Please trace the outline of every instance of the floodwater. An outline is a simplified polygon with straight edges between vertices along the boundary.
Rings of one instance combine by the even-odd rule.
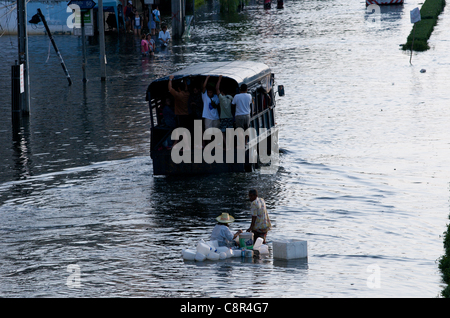
[[[137,39],[132,36],[107,35],[107,82],[100,83],[98,49],[95,41],[88,45],[87,85],[81,83],[81,42],[74,36],[55,36],[74,83],[70,88],[48,39],[43,36],[29,37],[31,96],[31,116],[17,136],[12,134],[10,112],[10,66],[17,57],[16,36],[0,36],[1,59],[0,68],[0,156],[0,297],[7,297],[332,297],[437,297],[443,287],[436,261],[443,253],[442,236],[448,222],[450,136],[448,132],[450,43],[444,33],[450,26],[449,12],[444,11],[430,41],[431,50],[411,56],[399,49],[411,30],[409,11],[420,5],[417,0],[369,14],[363,1],[287,1],[283,9],[264,10],[261,3],[249,5],[243,13],[223,16],[208,7],[209,13],[199,13],[190,39],[175,42],[151,59],[140,57]],[[255,173],[181,178],[153,177],[149,150],[149,114],[144,92],[151,80],[196,62],[234,60],[260,61],[269,65],[276,75],[277,84],[285,85],[286,96],[277,98],[277,122],[280,126],[280,146],[283,150],[279,172],[273,175]],[[266,201],[274,227],[268,236],[269,242],[282,238],[308,240],[308,258],[289,262],[274,260],[271,256],[254,261],[237,258],[224,261],[195,263],[182,261],[181,250],[195,245],[199,239],[207,239],[214,225],[214,218],[226,211],[237,217],[232,229],[246,229],[250,222],[247,190],[255,187]],[[80,286],[71,281],[73,265],[78,270]]]

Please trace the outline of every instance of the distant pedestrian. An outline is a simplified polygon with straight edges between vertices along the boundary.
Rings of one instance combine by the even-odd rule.
[[[141,38],[141,52],[143,56],[148,56],[149,54],[149,44],[148,40],[147,40],[145,35],[142,35]]]
[[[155,19],[155,23],[156,29],[159,29],[160,27],[161,18],[160,16],[160,12],[158,8],[158,6],[156,6],[154,10],[152,12],[154,15]]]
[[[125,8],[125,12],[126,30],[128,32],[133,32],[132,27],[132,20],[134,16],[133,10],[132,1],[128,1],[127,5]]]
[[[156,25],[155,16],[153,12],[154,11],[150,12],[149,18],[150,18],[149,24],[149,28],[151,35],[155,35],[156,31]]]
[[[153,56],[154,55],[156,44],[155,46],[155,41],[152,39],[150,34],[147,34],[147,41],[149,45],[149,55]]]
[[[249,192],[249,198],[252,203],[250,208],[252,219],[251,224],[247,232],[253,232],[254,236],[254,242],[259,237],[263,238],[263,243],[266,244],[266,236],[268,232],[271,228],[271,222],[268,215],[264,199],[258,197],[257,190],[251,189]]]
[[[168,45],[170,38],[170,34],[168,30],[167,32],[167,27],[164,23],[162,26],[162,30],[159,32],[158,41],[159,45],[165,47]]]
[[[139,36],[139,37],[141,36],[142,20],[142,19],[138,12],[136,10],[134,18],[134,34]]]

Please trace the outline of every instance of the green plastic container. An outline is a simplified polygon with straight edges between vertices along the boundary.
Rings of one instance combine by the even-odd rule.
[[[254,234],[250,232],[245,232],[240,234],[239,235],[239,244],[241,248],[252,249],[253,249],[253,243]]]

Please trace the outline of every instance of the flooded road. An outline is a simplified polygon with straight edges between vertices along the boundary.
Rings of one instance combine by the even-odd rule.
[[[10,106],[10,66],[17,57],[16,36],[0,36],[1,59],[0,120],[0,257],[1,297],[317,297],[437,297],[442,287],[436,260],[443,254],[442,239],[448,220],[450,137],[448,133],[450,43],[443,32],[450,27],[448,12],[444,11],[430,41],[431,51],[414,55],[409,65],[409,53],[399,49],[411,30],[409,11],[420,5],[416,0],[369,16],[363,1],[286,1],[284,10],[264,10],[262,4],[247,6],[245,11],[234,15],[220,15],[214,10],[199,15],[190,40],[173,42],[167,51],[158,52],[153,59],[140,57],[139,41],[132,36],[107,35],[107,82],[100,83],[97,43],[88,44],[88,84],[82,85],[81,44],[77,37],[57,35],[56,41],[74,82],[70,88],[46,36],[29,37],[31,95],[31,118],[17,137],[11,133]],[[194,62],[235,60],[262,61],[272,68],[278,84],[285,85],[286,96],[277,98],[277,122],[280,126],[281,168],[275,176],[256,173],[182,178],[153,177],[149,148],[149,114],[144,92],[150,82]],[[200,238],[207,239],[215,224],[214,218],[225,211],[237,218],[231,229],[247,229],[250,223],[247,190],[256,187],[267,204],[274,228],[268,235],[269,242],[283,237],[308,240],[308,259],[285,262],[268,258],[248,262],[237,258],[224,261],[195,263],[182,261],[181,250],[195,245]],[[81,278],[79,287],[67,286],[71,265],[77,265]]]

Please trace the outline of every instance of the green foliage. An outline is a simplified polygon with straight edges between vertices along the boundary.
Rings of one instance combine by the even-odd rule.
[[[402,45],[403,50],[410,50],[413,43],[413,51],[425,51],[429,49],[428,41],[434,29],[434,27],[437,23],[438,17],[443,10],[446,4],[445,0],[426,0],[421,9],[420,10],[421,17],[421,21],[417,22],[414,27],[407,39],[406,43]],[[414,44],[413,41],[413,36],[414,38]]]
[[[445,0],[426,0],[422,6],[420,10],[421,15],[421,19],[433,19],[437,18],[442,11],[443,11],[446,3]]]
[[[220,11],[223,12],[236,12],[240,3],[248,4],[248,0],[219,0],[220,6]]]
[[[195,0],[195,9],[197,9],[201,7],[201,6],[205,4],[205,0]]]
[[[441,292],[441,295],[445,298],[450,298],[450,225],[448,225],[448,229],[447,230],[444,234],[444,245],[445,253],[439,260],[439,268],[442,274],[442,278],[443,280],[447,285],[445,289]]]

